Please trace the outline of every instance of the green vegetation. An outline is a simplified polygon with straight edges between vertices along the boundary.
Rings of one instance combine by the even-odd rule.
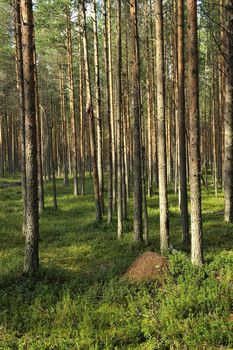
[[[180,216],[176,198],[170,189],[169,198],[171,209],[171,240],[178,252],[169,256],[170,267],[166,281],[159,281],[131,284],[120,278],[131,263],[142,251],[149,250],[159,251],[159,240],[158,195],[149,200],[148,206],[151,243],[149,247],[132,244],[132,219],[125,224],[125,235],[123,240],[117,240],[116,221],[107,226],[106,219],[98,226],[94,221],[94,205],[91,180],[87,179],[87,195],[76,198],[72,195],[72,187],[68,190],[63,187],[62,180],[58,181],[58,211],[52,209],[51,185],[46,184],[46,209],[41,217],[40,256],[41,270],[34,280],[27,278],[22,272],[24,249],[24,239],[21,232],[21,186],[3,186],[3,182],[8,183],[17,180],[1,179],[0,186],[0,275],[0,349],[28,349],[33,350],[64,349],[133,349],[230,349],[233,345],[233,324],[228,317],[232,311],[233,294],[232,290],[233,278],[232,225],[223,223],[223,194],[215,198],[213,192],[203,190],[203,213],[205,264],[200,269],[191,265],[188,253],[182,249]],[[132,198],[129,217],[132,218]]]

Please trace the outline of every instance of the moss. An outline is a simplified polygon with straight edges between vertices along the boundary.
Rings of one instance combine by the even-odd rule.
[[[169,199],[171,207],[171,241],[179,253],[169,256],[170,266],[168,277],[163,283],[147,282],[135,285],[121,280],[121,276],[137,256],[146,250],[159,251],[159,225],[158,194],[148,200],[150,233],[150,247],[132,244],[131,240],[133,227],[132,216],[133,210],[131,198],[129,205],[129,220],[125,224],[125,237],[121,240],[117,240],[116,216],[110,226],[105,217],[102,223],[97,225],[94,221],[95,212],[91,181],[87,178],[87,195],[76,198],[72,195],[72,188],[64,188],[61,180],[58,181],[58,212],[52,209],[51,184],[46,183],[46,209],[41,216],[40,254],[41,268],[34,280],[30,280],[22,274],[24,239],[21,232],[21,195],[19,186],[1,188],[0,199],[0,311],[0,348],[5,349],[121,349],[220,349],[233,347],[233,329],[228,317],[232,309],[233,257],[232,246],[233,240],[232,225],[223,223],[223,194],[215,198],[212,191],[207,192],[203,189],[203,221],[205,256],[206,262],[202,268],[193,267],[189,261],[188,247],[183,247],[181,240],[181,222],[177,198],[170,188]]]

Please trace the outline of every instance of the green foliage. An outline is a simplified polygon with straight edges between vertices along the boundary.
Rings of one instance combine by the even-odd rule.
[[[131,244],[132,228],[132,219],[125,224],[126,235],[120,242],[116,237],[116,221],[111,225],[107,225],[106,221],[98,225],[93,221],[95,212],[91,181],[87,179],[87,195],[74,198],[71,189],[65,189],[60,179],[58,183],[58,200],[59,210],[55,212],[52,208],[51,184],[46,184],[46,209],[41,217],[40,257],[41,263],[40,271],[34,280],[22,274],[24,240],[21,233],[21,189],[15,186],[1,187],[0,198],[0,254],[1,258],[0,275],[0,349],[60,350],[73,349],[83,350],[116,349],[144,349],[221,349],[233,347],[233,323],[229,321],[229,315],[232,311],[233,254],[232,249],[232,225],[223,224],[221,212],[223,205],[222,194],[215,200],[211,191],[203,193],[204,239],[206,264],[201,268],[192,266],[187,253],[181,251],[181,241],[180,216],[176,197],[170,192],[169,197],[172,208],[171,213],[171,227],[172,241],[179,252],[169,256],[169,272],[166,280],[133,284],[126,281],[120,277],[133,261],[146,247]],[[157,250],[159,246],[158,195],[148,201],[151,244],[148,249]],[[132,200],[130,200],[129,217],[132,218]]]

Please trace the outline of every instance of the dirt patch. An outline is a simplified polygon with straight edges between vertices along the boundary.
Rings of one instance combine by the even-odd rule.
[[[229,316],[228,320],[231,322],[233,322],[233,314],[232,312]]]
[[[168,262],[166,258],[161,256],[160,255],[150,251],[147,251],[138,257],[132,264],[122,278],[137,282],[142,281],[151,280],[155,280],[159,278],[164,277],[166,271],[168,267]]]

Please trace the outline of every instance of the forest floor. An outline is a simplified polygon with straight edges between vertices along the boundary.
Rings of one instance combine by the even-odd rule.
[[[94,221],[95,212],[91,181],[87,178],[87,195],[76,198],[72,195],[72,184],[68,190],[59,179],[57,188],[59,210],[52,210],[51,184],[46,184],[45,210],[41,216],[40,227],[40,271],[33,281],[22,273],[24,246],[24,238],[21,231],[22,212],[21,188],[17,183],[18,179],[0,179],[0,349],[28,349],[32,350],[63,349],[93,350],[108,349],[152,350],[157,349],[233,349],[233,225],[223,223],[223,196],[221,192],[215,199],[213,190],[203,191],[203,220],[205,263],[201,268],[191,266],[188,249],[181,244],[181,223],[177,197],[169,190],[171,241],[177,252],[168,256],[169,268],[164,279],[132,283],[122,277],[134,260],[145,251],[159,251],[159,216],[157,191],[148,202],[150,237],[150,246],[132,244],[132,232],[133,228],[132,215],[132,198],[129,207],[129,221],[125,222],[124,229],[125,235],[121,241],[116,238],[116,217],[111,225],[107,224],[105,216],[103,223],[97,225]]]

